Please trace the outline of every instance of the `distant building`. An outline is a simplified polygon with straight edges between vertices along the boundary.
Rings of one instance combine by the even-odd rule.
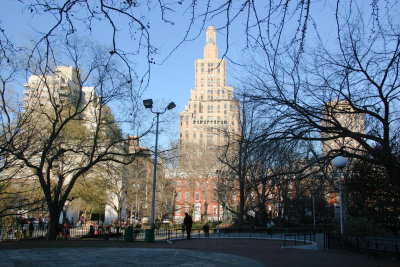
[[[195,88],[191,91],[191,95],[187,106],[184,111],[180,112],[180,120],[179,143],[181,163],[180,168],[185,168],[188,160],[191,162],[204,161],[205,157],[215,159],[216,147],[224,145],[226,141],[225,134],[240,134],[240,102],[234,99],[234,91],[232,87],[226,85],[226,60],[218,58],[218,48],[216,44],[216,32],[213,26],[209,26],[206,35],[206,44],[204,48],[204,58],[195,60]],[[208,169],[213,166],[207,165]]]
[[[28,80],[24,85],[26,87],[24,101],[24,105],[25,113],[30,115],[31,120],[26,123],[28,127],[41,131],[41,125],[47,125],[56,112],[61,114],[77,111],[76,119],[83,128],[79,128],[82,134],[89,133],[93,133],[96,129],[99,118],[99,103],[96,96],[94,87],[82,87],[81,70],[71,66],[57,66],[54,72],[50,75],[31,75]],[[69,184],[71,176],[79,165],[81,161],[85,161],[83,154],[71,152],[65,152],[61,160],[54,162],[50,174],[50,179],[58,179],[57,174],[57,169],[60,169],[66,175],[63,184]],[[66,206],[69,206],[65,213],[69,219],[74,218],[74,224],[80,215],[79,205],[67,201]],[[122,181],[127,177],[124,175],[120,175],[116,172],[110,171],[106,174],[116,180],[117,185],[122,186]],[[33,175],[30,168],[23,168],[19,173],[17,178],[32,177]],[[72,140],[65,140],[61,145],[67,146],[73,150],[81,145]],[[86,174],[86,179],[93,179],[104,174],[94,170]],[[122,219],[126,218],[126,206],[123,202],[121,210]],[[105,192],[110,199],[110,202],[115,202],[115,197],[108,192]],[[108,109],[105,105],[102,110]],[[32,182],[36,182],[36,179],[31,179]]]
[[[217,199],[217,180],[218,158],[219,148],[226,144],[228,136],[240,136],[241,132],[240,113],[240,102],[234,99],[234,88],[226,85],[226,60],[218,58],[218,48],[216,44],[216,31],[213,26],[209,26],[206,32],[206,43],[204,47],[204,58],[195,60],[195,87],[191,91],[190,99],[184,111],[180,112],[179,145],[179,168],[175,170],[169,170],[166,177],[175,185],[174,202],[174,221],[183,221],[185,211],[190,213],[195,221],[205,220],[214,221],[218,220],[217,212],[218,208]],[[222,204],[220,204],[220,221],[223,216]],[[236,199],[236,193],[232,198]]]
[[[364,114],[356,112],[347,101],[340,101],[336,99],[335,100],[324,105],[322,110],[323,118],[322,116],[321,126],[326,127],[326,132],[321,130],[321,137],[324,139],[322,143],[322,154],[326,155],[332,151],[346,151],[350,153],[358,154],[362,152],[361,145],[355,139],[348,136],[345,137],[341,136],[340,131],[336,131],[335,129],[345,128],[354,133],[364,133],[365,129],[364,124]]]
[[[49,122],[49,118],[53,118],[56,111],[62,112],[67,112],[73,109],[82,109],[82,113],[80,117],[82,123],[89,132],[96,127],[96,119],[95,110],[97,105],[94,87],[82,87],[81,75],[81,71],[71,66],[57,66],[52,75],[31,75],[28,80],[24,85],[26,89],[24,92],[25,95],[23,104],[24,112],[29,118],[22,127],[27,132],[33,131],[33,136],[36,130],[39,134]],[[11,175],[14,179],[14,185],[18,186],[20,180],[22,181],[26,180],[29,184],[33,184],[37,182],[32,169],[25,166],[25,163],[21,162],[21,165],[15,164],[16,168],[20,168],[13,176],[13,168],[6,171],[3,175]],[[82,159],[71,154],[65,153],[62,161],[54,161],[50,175],[51,179],[57,179],[57,169],[63,169],[67,174],[71,167]],[[37,163],[40,159],[41,151],[34,148],[30,152],[28,147],[26,153],[33,153],[32,162]],[[73,207],[67,210],[67,215],[69,219],[74,218],[75,222],[78,217],[78,211]],[[27,216],[45,216],[45,204],[41,202],[41,212],[38,214],[30,214]],[[69,183],[70,176],[66,174],[64,183],[65,184]],[[73,146],[73,140],[67,144]],[[31,201],[29,197],[25,200]]]
[[[360,143],[350,135],[365,134],[364,113],[359,113],[346,101],[340,101],[336,99],[333,101],[325,104],[322,109],[323,116],[320,125],[326,129],[321,131],[322,143],[322,155],[325,156],[330,154],[334,156],[343,152],[356,155],[363,153],[363,149]],[[338,193],[338,179],[335,177],[325,186],[325,199],[327,204],[334,213],[335,217],[339,216],[340,199]],[[348,133],[346,137],[342,136],[343,128],[347,129]],[[348,166],[352,165],[352,158],[348,157]],[[334,174],[334,168],[332,164],[329,171]]]

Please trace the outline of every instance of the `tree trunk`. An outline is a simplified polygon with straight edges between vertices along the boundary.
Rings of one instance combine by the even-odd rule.
[[[259,210],[258,213],[259,217],[258,215],[259,222],[258,220],[259,225],[265,226],[267,222],[267,213],[265,203],[260,203],[258,206]]]
[[[204,204],[204,212],[203,219],[203,223],[207,223],[208,221],[208,204],[206,201]]]
[[[245,202],[244,189],[245,184],[243,180],[245,178],[241,177],[239,182],[240,186],[239,191],[240,189],[240,205],[239,209],[238,218],[239,225],[243,225],[244,209]]]
[[[50,214],[50,221],[48,227],[48,239],[51,240],[56,240],[58,233],[59,222],[60,212],[58,209],[52,209],[54,210],[49,210]]]

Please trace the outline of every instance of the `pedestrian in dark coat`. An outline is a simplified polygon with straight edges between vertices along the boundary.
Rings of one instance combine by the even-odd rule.
[[[191,234],[190,236],[191,232],[192,224],[193,224],[192,217],[187,213],[185,213],[184,223],[186,230],[187,234],[187,238],[188,240],[191,239]]]
[[[32,238],[33,237],[34,227],[33,221],[32,219],[29,223],[29,238]]]
[[[203,229],[205,236],[205,237],[209,237],[209,227],[208,223],[205,223],[204,227],[203,225]]]

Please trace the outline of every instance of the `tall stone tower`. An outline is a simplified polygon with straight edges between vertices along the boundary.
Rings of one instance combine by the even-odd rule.
[[[191,94],[189,102],[184,111],[180,112],[180,134],[179,138],[180,150],[180,168],[185,169],[202,168],[213,169],[213,163],[216,163],[217,147],[223,146],[226,142],[226,135],[231,134],[240,135],[240,102],[234,99],[233,87],[226,86],[226,60],[218,58],[218,48],[216,44],[216,31],[213,26],[209,26],[206,33],[206,43],[204,49],[204,58],[195,60],[195,88],[191,90]]]
[[[352,132],[364,134],[365,130],[364,121],[364,115],[355,111],[347,101],[340,101],[336,99],[335,100],[324,105],[322,111],[323,119],[321,122],[321,126],[325,127],[332,132],[321,132],[321,137],[325,139],[322,143],[322,151],[323,155],[327,155],[331,150],[341,150],[356,154],[362,153],[361,145],[356,140],[349,137],[341,137],[335,133],[334,129],[339,126],[347,129]]]

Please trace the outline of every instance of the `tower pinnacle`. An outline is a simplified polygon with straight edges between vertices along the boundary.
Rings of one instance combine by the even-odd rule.
[[[213,26],[209,26],[206,32],[206,44],[204,48],[204,59],[217,59],[218,57],[218,48],[216,45],[216,31],[214,27]]]

